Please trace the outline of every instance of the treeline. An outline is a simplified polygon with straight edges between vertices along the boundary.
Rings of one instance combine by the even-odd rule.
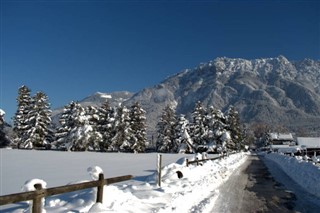
[[[65,106],[59,120],[60,125],[55,127],[51,121],[51,111],[47,96],[42,92],[38,92],[35,96],[31,97],[29,88],[23,85],[18,92],[18,109],[13,119],[15,136],[14,142],[14,146],[18,148],[29,149],[37,148],[38,149],[55,149],[73,151],[87,151],[85,150],[99,151],[145,152],[147,143],[146,137],[145,112],[141,107],[139,103],[136,103],[129,108],[122,106],[115,108],[110,107],[108,101],[100,107],[95,107],[91,106],[83,107],[78,103],[73,101]]]
[[[228,150],[239,150],[244,148],[246,141],[246,129],[241,125],[238,113],[232,105],[225,114],[220,110],[215,108],[212,106],[207,109],[203,106],[201,102],[197,102],[195,107],[189,119],[186,119],[185,115],[176,116],[174,107],[168,106],[164,109],[157,126],[158,134],[156,144],[157,150],[161,152],[188,152],[192,153],[205,151],[220,152]]]
[[[149,143],[146,136],[146,112],[142,108],[138,101],[128,108],[125,106],[111,107],[108,101],[99,107],[90,106],[84,107],[78,103],[73,101],[66,105],[59,119],[59,125],[55,126],[51,120],[52,113],[50,109],[50,105],[46,94],[42,92],[38,92],[32,97],[31,92],[27,86],[22,86],[18,91],[18,95],[17,99],[18,107],[13,119],[14,127],[14,137],[10,146],[22,149],[52,149],[74,151],[84,151],[88,150],[97,151],[136,152],[145,152],[147,148],[152,148],[156,151],[163,152],[192,152],[212,150],[239,149],[243,147],[245,134],[244,130],[241,126],[237,111],[231,106],[225,115],[219,110],[212,107],[205,109],[199,101],[193,111],[189,120],[183,115],[177,116],[173,107],[169,106],[165,107],[159,119],[157,127],[157,136],[155,146]]]

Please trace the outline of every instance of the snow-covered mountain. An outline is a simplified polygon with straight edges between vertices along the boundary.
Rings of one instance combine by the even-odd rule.
[[[177,112],[185,114],[192,112],[196,102],[200,100],[205,106],[209,106],[213,105],[219,109],[226,110],[231,104],[239,111],[242,121],[248,124],[258,122],[262,122],[270,124],[274,126],[283,126],[292,131],[296,131],[302,128],[310,132],[319,131],[320,122],[320,61],[315,61],[308,59],[296,62],[290,62],[283,55],[276,58],[249,60],[242,59],[220,58],[204,63],[193,69],[188,69],[173,76],[168,78],[154,87],[143,89],[126,102],[140,101],[146,110],[150,127],[154,127],[156,120],[165,105],[170,104],[177,106]]]
[[[243,59],[217,58],[206,63],[203,63],[193,69],[188,69],[166,79],[157,85],[144,89],[133,95],[130,92],[126,97],[121,100],[119,98],[109,99],[117,104],[122,101],[126,105],[130,105],[138,100],[147,113],[147,124],[149,128],[149,136],[154,133],[158,116],[162,113],[162,109],[168,104],[176,105],[177,113],[189,114],[194,108],[196,102],[200,101],[206,106],[214,106],[219,109],[225,110],[232,104],[239,112],[243,123],[250,124],[261,122],[270,124],[273,126],[282,126],[287,128],[292,131],[297,131],[303,129],[314,134],[320,134],[320,61],[305,59],[301,61],[290,61],[283,56],[274,58],[270,58],[250,60]],[[87,104],[100,104],[103,97],[108,94],[97,93],[81,101]]]

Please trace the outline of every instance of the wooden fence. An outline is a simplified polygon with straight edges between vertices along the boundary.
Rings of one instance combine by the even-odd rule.
[[[206,161],[219,159],[222,157],[221,156],[217,157],[204,159],[199,160],[197,157],[194,161],[188,161],[190,160],[186,159],[186,164],[187,168],[190,164],[196,164],[197,166],[201,163],[199,162],[205,162]]]
[[[42,199],[46,197],[76,191],[90,188],[97,187],[97,193],[96,202],[102,203],[103,199],[103,189],[104,185],[106,185],[123,181],[129,180],[134,176],[130,175],[122,176],[104,179],[104,175],[101,173],[98,180],[94,181],[87,182],[69,185],[44,189],[43,189],[41,184],[35,184],[35,191],[26,192],[0,196],[0,206],[8,204],[12,204],[18,202],[31,200],[33,201],[32,210],[33,213],[41,213],[42,207]]]
[[[225,154],[226,153],[222,153],[220,156],[212,158],[208,158],[199,160],[197,157],[194,161],[188,161],[190,160],[186,159],[186,164],[187,168],[190,164],[196,164],[197,166],[200,165],[200,162],[205,162],[211,160],[221,159],[232,154],[234,154],[237,152],[232,152]]]

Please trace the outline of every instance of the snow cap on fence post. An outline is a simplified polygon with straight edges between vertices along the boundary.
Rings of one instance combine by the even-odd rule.
[[[41,190],[46,188],[47,184],[46,182],[40,179],[33,179],[26,181],[23,187],[22,186],[22,191],[25,192],[32,191],[36,191],[36,194],[33,200],[33,203],[29,201],[28,200],[29,208],[30,209],[32,209],[32,212],[39,213],[44,213],[46,212],[44,208],[44,206],[45,200],[41,194],[42,191]]]
[[[99,180],[99,175],[104,172],[103,171],[99,166],[92,166],[88,168],[87,171],[91,177],[93,181],[94,180]]]

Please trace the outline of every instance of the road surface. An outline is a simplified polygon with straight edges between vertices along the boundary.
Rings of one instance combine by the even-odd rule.
[[[275,213],[279,212],[283,213],[290,212],[320,212],[320,199],[311,195],[304,191],[274,164],[265,160],[262,161],[257,155],[250,155],[245,163],[233,173],[227,181],[219,189],[219,196],[216,201],[212,212],[217,213],[221,213],[225,212],[236,213],[265,212],[270,212]],[[270,169],[265,166],[268,165]]]

